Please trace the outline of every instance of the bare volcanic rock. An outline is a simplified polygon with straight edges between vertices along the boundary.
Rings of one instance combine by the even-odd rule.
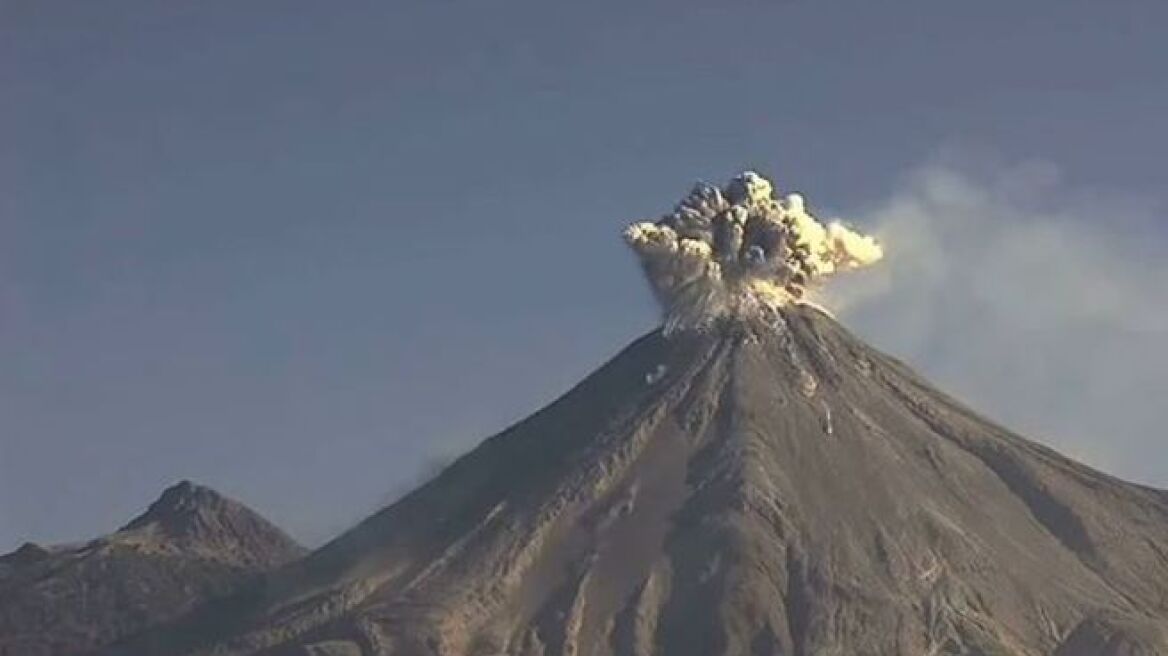
[[[244,580],[302,555],[302,550],[282,532],[249,509],[210,490],[184,481],[166,490],[146,511],[117,532],[82,545],[43,547],[29,543],[0,559],[0,656],[51,656],[83,653],[186,611],[199,601],[230,592]]]
[[[819,310],[797,304],[783,309],[768,329],[727,323],[705,332],[646,335],[553,404],[476,448],[427,484],[307,557],[223,602],[210,604],[180,622],[122,643],[110,653],[155,654],[410,656],[648,656],[957,655],[1064,656],[1168,653],[1168,494],[1104,475],[986,421],[890,358],[868,347]]]

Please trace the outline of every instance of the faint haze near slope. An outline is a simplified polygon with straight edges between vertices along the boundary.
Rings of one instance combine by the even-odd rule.
[[[941,157],[906,177],[901,190],[854,217],[883,238],[889,255],[879,267],[840,282],[824,294],[846,323],[862,335],[926,372],[948,391],[1014,429],[1121,476],[1163,486],[1168,485],[1168,472],[1159,458],[1149,458],[1168,438],[1168,414],[1162,400],[1168,396],[1168,247],[1158,236],[1156,223],[1165,217],[1164,207],[1151,200],[1068,186],[1052,165],[1042,163],[1006,164],[986,158]]]

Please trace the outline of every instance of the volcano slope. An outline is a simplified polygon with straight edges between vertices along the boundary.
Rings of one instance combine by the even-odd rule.
[[[121,653],[396,655],[638,656],[932,654],[1099,656],[1168,653],[1168,493],[1108,477],[988,422],[934,388],[901,364],[861,343],[825,314],[807,305],[785,308],[773,326],[751,329],[732,322],[702,333],[644,336],[556,402],[462,457],[441,475],[319,550],[225,604],[211,605],[180,623],[121,645]]]

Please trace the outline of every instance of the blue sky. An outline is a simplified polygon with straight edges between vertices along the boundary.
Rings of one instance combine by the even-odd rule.
[[[889,268],[832,292],[846,323],[995,417],[1118,474],[1168,486],[1163,412],[1168,234],[1163,218],[1168,180],[1167,5],[1161,2],[719,2],[564,3],[223,1],[188,3],[0,0],[0,546],[79,539],[112,529],[179,477],[210,484],[252,505],[312,544],[391,500],[439,463],[553,398],[657,320],[647,288],[618,235],[624,224],[664,212],[698,178],[719,180],[756,166],[821,209],[887,235]]]

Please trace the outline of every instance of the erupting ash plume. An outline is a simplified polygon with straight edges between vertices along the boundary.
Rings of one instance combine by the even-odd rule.
[[[803,198],[797,193],[778,198],[770,181],[750,170],[735,177],[723,188],[699,182],[672,212],[658,221],[632,224],[623,235],[639,256],[651,284],[666,312],[665,330],[699,329],[722,317],[764,321],[780,307],[803,298],[811,284],[835,272],[869,266],[882,258],[883,250],[873,237],[859,234],[836,220],[824,225],[806,209]]]

